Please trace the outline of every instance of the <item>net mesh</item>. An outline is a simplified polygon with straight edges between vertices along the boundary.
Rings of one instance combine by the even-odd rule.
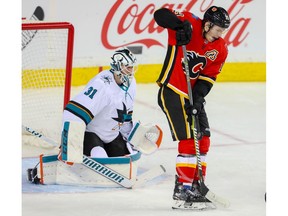
[[[37,25],[33,26],[36,29],[22,30],[22,124],[60,143],[61,128],[62,126],[62,114],[63,110],[65,93],[66,63],[69,52],[67,55],[68,37],[68,29],[61,29],[53,28],[53,22],[51,25],[46,27],[49,29],[37,29]],[[30,135],[27,132],[23,131],[22,138],[24,144],[49,146],[37,138]],[[21,24],[25,26],[30,24]]]

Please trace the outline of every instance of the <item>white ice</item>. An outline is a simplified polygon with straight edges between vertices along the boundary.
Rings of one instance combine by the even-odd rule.
[[[25,169],[23,160],[32,159],[42,153],[51,154],[56,152],[49,150],[24,145],[22,149],[22,212],[23,216],[97,216],[125,216],[129,215],[138,216],[202,215],[209,216],[266,216],[266,204],[264,200],[264,195],[266,191],[266,83],[216,83],[207,98],[206,108],[212,133],[210,151],[207,158],[208,165],[206,183],[210,190],[230,200],[231,204],[230,208],[202,212],[182,211],[171,209],[175,170],[175,160],[177,153],[177,142],[172,141],[166,119],[157,104],[157,96],[158,86],[154,84],[138,84],[134,114],[134,119],[146,123],[156,123],[163,129],[164,133],[163,141],[160,149],[151,155],[144,156],[140,159],[139,166],[143,169],[148,169],[154,165],[161,164],[166,168],[167,174],[142,187],[129,190],[120,188],[114,189],[92,189],[72,187],[68,188],[58,185],[53,188],[45,185],[31,185],[25,181]]]

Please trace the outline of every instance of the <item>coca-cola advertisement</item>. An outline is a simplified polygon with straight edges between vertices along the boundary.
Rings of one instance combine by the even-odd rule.
[[[265,1],[245,0],[235,0],[231,1],[215,0],[184,0],[180,1],[176,0],[166,1],[162,0],[154,1],[148,0],[144,1],[138,0],[111,0],[101,1],[87,0],[83,1],[71,0],[66,0],[56,1],[50,0],[44,1],[36,0],[26,1],[22,4],[22,16],[29,18],[36,7],[40,5],[43,9],[45,13],[45,17],[44,21],[64,21],[71,22],[75,28],[75,34],[74,65],[79,66],[109,65],[109,57],[112,51],[119,47],[126,46],[131,47],[140,56],[138,61],[142,64],[161,64],[165,56],[167,45],[167,31],[156,24],[152,14],[160,7],[172,8],[179,11],[189,11],[202,19],[204,13],[210,6],[215,5],[225,8],[229,13],[231,20],[231,24],[229,28],[223,36],[228,45],[229,51],[227,62],[265,62],[265,46],[266,42],[265,31],[266,31],[265,14],[266,8]]]

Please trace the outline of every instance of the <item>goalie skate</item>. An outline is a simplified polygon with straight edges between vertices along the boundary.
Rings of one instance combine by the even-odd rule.
[[[40,182],[40,180],[37,175],[37,168],[31,168],[27,169],[27,180],[32,183],[37,184],[41,183]]]

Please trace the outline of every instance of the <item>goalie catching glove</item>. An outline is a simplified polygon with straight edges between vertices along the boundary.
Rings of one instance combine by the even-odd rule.
[[[128,139],[128,140],[134,147],[134,148],[138,150],[144,154],[150,154],[152,153],[159,148],[162,141],[163,133],[160,127],[156,125],[143,125],[139,122],[137,122],[134,126],[129,134]]]

